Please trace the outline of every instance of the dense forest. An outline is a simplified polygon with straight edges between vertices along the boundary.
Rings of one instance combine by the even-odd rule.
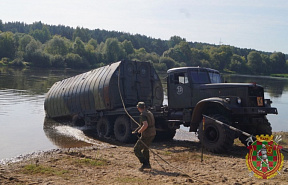
[[[173,36],[168,40],[157,39],[138,34],[132,34],[120,32],[95,29],[91,30],[79,27],[75,28],[61,25],[56,26],[44,24],[40,22],[36,22],[32,24],[27,24],[20,22],[13,22],[3,23],[0,19],[0,65],[23,67],[65,68],[86,68],[91,69],[124,59],[151,62],[157,70],[162,71],[175,67],[190,66],[198,66],[214,68],[222,72],[226,72],[248,74],[279,74],[288,73],[288,62],[287,57],[284,53],[278,52],[271,53],[248,49],[239,48],[227,45],[216,45],[204,43],[189,42],[184,38],[177,36]]]

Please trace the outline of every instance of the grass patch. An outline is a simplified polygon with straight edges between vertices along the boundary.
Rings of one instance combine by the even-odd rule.
[[[105,159],[94,159],[86,158],[82,158],[80,159],[76,159],[75,162],[76,164],[92,166],[104,166],[108,165],[109,162]]]
[[[234,145],[240,146],[244,146],[244,144],[238,139],[240,138],[238,138],[234,140]]]
[[[172,152],[170,151],[164,151],[162,154],[166,156],[168,156],[172,154]]]
[[[269,76],[275,77],[279,77],[288,78],[288,74],[272,74]]]
[[[132,184],[130,183],[144,184],[144,183],[143,179],[139,178],[131,177],[117,177],[116,180],[118,182],[121,184]]]
[[[277,135],[281,136],[282,139],[278,144],[286,148],[287,146],[288,148],[288,132],[275,132],[271,134],[274,136],[274,140],[275,139]]]
[[[32,175],[35,174],[40,174],[51,175],[55,175],[59,176],[63,175],[67,173],[69,173],[69,171],[67,170],[63,170],[55,169],[51,167],[44,166],[40,165],[30,164],[23,167],[23,173]]]
[[[177,155],[172,155],[174,156],[170,159],[176,162],[180,162],[179,161],[183,162],[187,161],[200,160],[201,158],[201,153],[189,152],[184,152],[180,153],[177,153]],[[206,159],[211,158],[210,156],[205,155],[204,158]]]

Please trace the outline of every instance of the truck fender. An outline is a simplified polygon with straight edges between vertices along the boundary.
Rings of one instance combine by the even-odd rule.
[[[190,132],[196,132],[201,121],[203,116],[201,115],[205,113],[205,111],[209,106],[214,107],[219,107],[219,106],[225,110],[229,111],[230,109],[230,107],[229,102],[228,102],[223,98],[215,97],[210,98],[204,99],[198,102],[193,110],[190,126]]]

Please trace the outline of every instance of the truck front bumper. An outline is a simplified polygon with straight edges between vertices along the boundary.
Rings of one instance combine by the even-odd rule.
[[[232,109],[232,114],[255,114],[253,115],[257,114],[261,115],[270,114],[278,114],[277,108],[273,108],[269,107],[270,108],[264,107],[241,107],[237,108],[232,108],[231,111]]]

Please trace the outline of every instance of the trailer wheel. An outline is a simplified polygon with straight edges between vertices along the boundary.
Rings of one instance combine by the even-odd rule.
[[[204,132],[203,129],[203,123],[202,121],[198,129],[198,137],[201,143],[203,144],[207,151],[213,152],[216,153],[221,153],[227,151],[233,145],[235,136],[235,132],[224,126],[217,123],[212,122],[214,121],[208,121],[208,119],[205,123]],[[229,122],[225,117],[221,115],[215,114],[216,115],[211,115],[209,116],[224,123],[229,124]]]
[[[116,120],[114,126],[114,133],[115,137],[118,141],[126,143],[130,141],[131,141],[132,135],[132,133],[130,121],[127,116],[119,116]]]
[[[103,117],[102,118],[101,117],[97,123],[97,131],[98,137],[108,137],[112,135],[113,131],[113,127],[112,125],[107,118]]]

